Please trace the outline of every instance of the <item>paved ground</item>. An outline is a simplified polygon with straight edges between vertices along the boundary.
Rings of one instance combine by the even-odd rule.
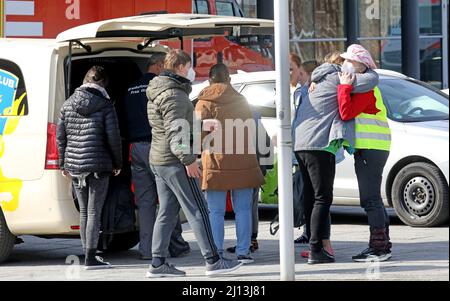
[[[359,210],[340,209],[333,209],[333,225],[332,236],[337,254],[337,263],[328,265],[308,266],[299,254],[305,247],[296,246],[296,280],[302,281],[319,280],[400,280],[449,281],[449,228],[416,229],[402,225],[398,219],[393,218],[392,235],[394,256],[392,261],[377,265],[352,263],[351,256],[365,248],[367,244],[368,230],[365,217],[359,214]],[[106,259],[115,265],[114,269],[106,271],[85,271],[70,263],[78,258],[68,256],[81,254],[80,241],[60,239],[48,240],[27,236],[23,237],[25,244],[17,246],[9,261],[0,266],[0,280],[99,280],[152,281],[144,278],[149,263],[137,260],[138,253],[136,248],[126,252],[105,256]],[[242,280],[271,281],[279,279],[279,245],[277,236],[270,236],[268,229],[273,212],[264,211],[260,225],[260,250],[254,254],[255,263],[241,268],[235,275],[211,279],[204,276],[204,264],[193,234],[186,224],[184,237],[191,243],[193,251],[190,256],[182,259],[174,259],[169,261],[187,272],[186,280]],[[235,233],[233,221],[228,221],[226,225],[226,246],[233,246]],[[296,235],[301,233],[296,231]]]

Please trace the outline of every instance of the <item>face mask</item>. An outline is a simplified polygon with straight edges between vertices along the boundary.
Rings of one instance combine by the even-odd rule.
[[[356,74],[356,70],[354,66],[352,66],[354,65],[348,62],[344,62],[344,64],[342,66],[341,71],[344,73]]]
[[[186,77],[189,81],[194,82],[196,78],[196,73],[193,68],[190,68],[188,72],[187,77]]]

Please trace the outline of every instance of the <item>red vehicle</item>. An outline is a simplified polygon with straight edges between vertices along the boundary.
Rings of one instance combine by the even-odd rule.
[[[43,38],[54,38],[61,32],[67,29],[84,24],[103,20],[148,13],[166,11],[172,13],[191,13],[236,16],[243,16],[242,11],[235,0],[99,0],[31,0],[24,1],[12,0],[0,0],[0,25],[0,36],[10,37]],[[206,78],[212,65],[218,62],[223,62],[229,66],[232,71],[242,70],[247,72],[273,70],[273,61],[270,49],[272,45],[270,37],[258,36],[244,36],[238,38],[216,37],[209,39],[195,40],[193,46],[194,62],[199,79]],[[186,51],[192,50],[190,44],[186,43]]]

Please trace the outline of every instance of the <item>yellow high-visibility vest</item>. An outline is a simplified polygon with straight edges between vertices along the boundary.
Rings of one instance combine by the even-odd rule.
[[[381,111],[377,115],[373,115],[362,113],[355,118],[355,130],[356,132],[355,149],[368,149],[390,151],[392,138],[387,116],[387,110],[382,98],[381,92],[377,86],[374,90],[376,101],[376,108]]]

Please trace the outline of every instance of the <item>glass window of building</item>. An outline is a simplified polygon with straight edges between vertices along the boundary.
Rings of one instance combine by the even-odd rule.
[[[256,18],[257,16],[257,0],[237,0],[237,2],[241,8],[244,15],[244,17],[252,18]]]
[[[193,5],[192,3],[193,11],[194,13],[203,14],[210,14],[209,5],[207,0],[193,0]]]
[[[402,59],[401,0],[379,0],[379,6],[376,5],[377,1],[373,1],[359,0],[359,25],[360,43],[364,46],[371,52],[379,67],[385,69],[402,72]],[[442,0],[419,0],[420,28],[420,53],[421,59],[420,63],[421,75],[421,80],[432,84],[440,88],[443,83],[443,54],[442,33],[443,29],[442,18]]]
[[[302,61],[316,60],[321,62],[326,55],[334,51],[344,51],[346,39],[345,26],[345,8],[344,1],[340,0],[290,0],[291,43],[291,51],[299,55]]]
[[[384,0],[374,1],[358,0],[359,8],[359,28],[361,37],[378,37],[382,38],[387,37],[401,37],[401,0]]]
[[[229,1],[216,1],[216,6],[217,14],[223,16],[235,16],[234,7],[233,8],[233,3]]]
[[[290,21],[292,25],[291,28],[291,39],[294,40],[320,38],[344,38],[345,34],[344,1],[340,0],[290,0]]]
[[[420,35],[438,35],[442,34],[442,0],[419,0],[420,22]]]
[[[318,41],[316,42],[291,42],[290,46],[291,52],[298,54],[302,61],[303,62],[314,60],[316,60],[321,63],[327,54],[337,51],[344,52],[345,48],[345,41]]]

